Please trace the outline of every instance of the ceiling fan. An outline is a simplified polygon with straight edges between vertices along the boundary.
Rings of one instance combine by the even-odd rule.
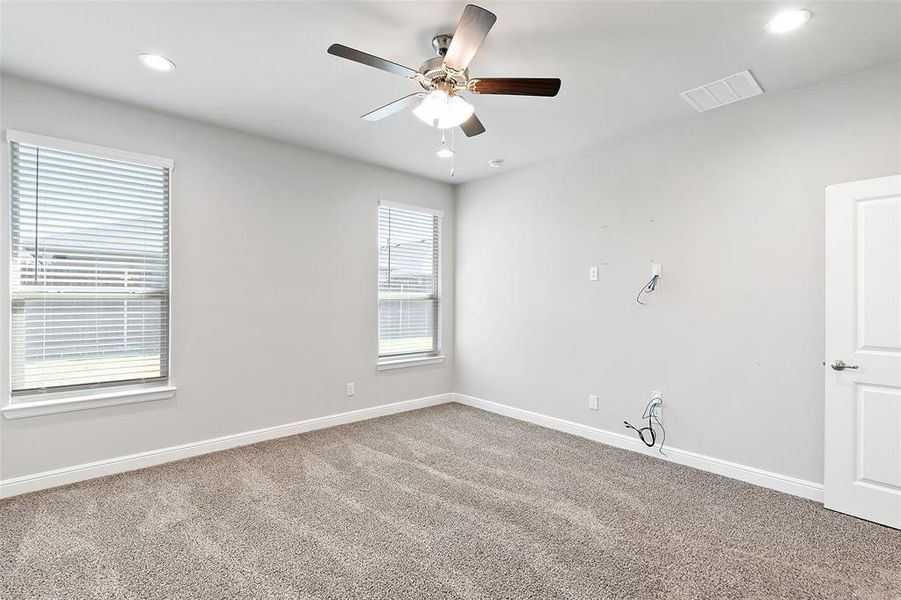
[[[401,98],[365,114],[361,118],[370,121],[378,121],[409,107],[413,107],[413,113],[423,122],[440,130],[459,126],[469,138],[485,132],[485,128],[474,113],[474,107],[459,95],[464,90],[474,94],[541,96],[552,97],[558,93],[561,83],[559,78],[469,78],[468,66],[496,20],[496,15],[480,7],[471,4],[466,6],[454,33],[437,35],[431,40],[437,56],[426,61],[416,70],[340,44],[332,44],[328,49],[329,54],[383,70],[418,82],[424,90]]]

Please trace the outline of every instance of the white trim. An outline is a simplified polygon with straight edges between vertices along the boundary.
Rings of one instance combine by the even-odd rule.
[[[89,144],[15,130],[7,129],[5,133],[6,141],[38,146],[65,151],[80,153],[109,159],[168,168],[170,170],[174,170],[174,163],[173,159],[102,146]]]
[[[455,402],[625,449],[684,465],[819,502],[823,501],[823,485],[675,448],[668,448],[666,458],[629,436],[461,394],[448,393],[315,418],[211,439],[13,478],[0,481],[0,498],[8,497],[94,478],[128,471],[277,438],[446,403]]]
[[[378,371],[395,369],[432,364],[439,364],[444,362],[446,357],[442,355],[438,356],[431,356],[410,358],[396,359],[391,360],[387,359],[380,360],[375,367]]]
[[[3,358],[0,362],[0,381],[6,381],[0,393],[8,397],[11,391],[11,341],[12,321],[11,298],[12,219],[12,188],[11,163],[12,159],[11,144],[7,142],[2,144],[0,155],[3,159],[1,180],[5,178],[6,182],[0,202],[0,227],[3,242],[0,254],[0,281],[0,310],[3,314],[3,324],[0,328],[0,342],[3,350],[0,354]]]
[[[379,202],[379,206],[410,212],[429,214],[443,218],[445,214],[443,210],[423,206],[397,202],[380,198]]]
[[[168,218],[167,227],[168,255],[167,270],[168,274],[167,289],[167,300],[168,304],[167,313],[167,384],[173,388],[177,387],[175,363],[173,357],[176,320],[175,316],[173,291],[174,287],[174,263],[173,240],[175,239],[173,226],[174,216],[173,204],[174,174],[174,167],[170,167],[169,172],[168,207],[167,214]]]
[[[173,398],[177,389],[170,385],[156,385],[154,386],[111,388],[86,393],[83,389],[73,393],[47,394],[35,394],[40,400],[11,401],[8,405],[0,408],[0,412],[7,419],[15,419],[113,406]]]
[[[493,402],[462,394],[454,394],[455,402],[582,437],[606,444],[710,472],[781,492],[790,494],[823,503],[824,486],[820,484],[688,451],[670,447],[665,450],[667,456],[661,456],[656,449],[650,449],[633,437]]]
[[[442,394],[315,418],[160,449],[13,478],[0,481],[0,498],[8,497],[103,476],[115,474],[268,440],[378,417],[446,403],[453,401],[453,394]]]

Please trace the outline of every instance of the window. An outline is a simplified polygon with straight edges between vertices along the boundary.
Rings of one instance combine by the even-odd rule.
[[[440,231],[442,212],[382,201],[379,207],[379,283],[378,288],[379,320],[379,357],[381,362],[439,355],[440,291]]]
[[[36,393],[167,381],[169,372],[169,203],[170,161],[11,132],[6,132],[10,142],[11,182],[11,390],[13,403]]]

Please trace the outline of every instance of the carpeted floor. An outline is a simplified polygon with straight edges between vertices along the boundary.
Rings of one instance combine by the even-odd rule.
[[[510,598],[684,598],[688,599],[769,598],[901,598],[901,532],[828,511],[818,504],[459,405],[450,404],[278,440],[6,500],[0,504],[0,598],[78,599],[107,598],[219,600],[229,598]]]

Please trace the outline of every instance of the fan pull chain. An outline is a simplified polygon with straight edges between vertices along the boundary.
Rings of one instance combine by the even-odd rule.
[[[451,133],[451,150],[452,154],[451,159],[451,166],[450,177],[452,181],[455,176],[455,165],[456,155],[455,151],[454,142],[455,137],[454,135],[454,131],[452,128]]]

